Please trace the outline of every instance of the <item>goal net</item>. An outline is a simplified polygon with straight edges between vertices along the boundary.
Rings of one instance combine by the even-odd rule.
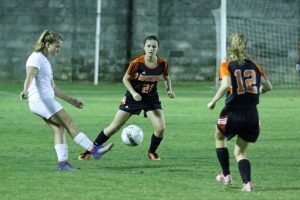
[[[250,57],[258,63],[262,65],[271,82],[278,85],[291,86],[300,84],[300,74],[296,70],[296,62],[300,59],[298,56],[298,46],[300,35],[300,0],[295,0],[227,0],[226,7],[227,22],[226,23],[226,34],[227,38],[233,33],[237,32],[245,35],[248,40],[247,46]],[[216,27],[221,20],[217,20],[217,12],[214,13],[216,23]],[[217,35],[217,45],[222,37]]]

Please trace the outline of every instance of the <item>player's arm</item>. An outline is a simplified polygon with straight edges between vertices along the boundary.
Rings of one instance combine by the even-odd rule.
[[[136,92],[132,86],[130,82],[130,75],[126,72],[123,77],[123,84],[124,84],[126,88],[130,93],[133,97],[135,101],[141,101],[142,98],[139,93]]]
[[[167,91],[167,95],[171,98],[174,98],[175,97],[175,93],[173,92],[172,87],[171,80],[169,76],[164,76],[164,84]]]
[[[67,95],[58,88],[55,84],[53,80],[51,80],[51,84],[55,93],[55,97],[56,96],[69,103],[74,106],[78,108],[83,108],[84,104],[80,100],[72,98],[71,97]]]
[[[214,110],[215,105],[219,99],[220,100],[223,97],[231,85],[231,80],[230,76],[223,76],[222,79],[221,84],[218,90],[215,95],[207,105],[208,108],[212,110],[213,108]]]
[[[259,89],[260,94],[266,93],[267,92],[271,90],[272,88],[272,86],[270,82],[263,69],[258,65],[258,68],[261,74],[261,85]]]
[[[27,99],[28,97],[28,90],[31,84],[34,77],[36,76],[38,69],[32,66],[28,66],[26,69],[26,78],[24,82],[23,90],[20,94],[20,98],[23,99]]]
[[[262,82],[260,88],[260,94],[266,93],[267,92],[271,90],[272,90],[272,86],[269,80],[266,80]]]

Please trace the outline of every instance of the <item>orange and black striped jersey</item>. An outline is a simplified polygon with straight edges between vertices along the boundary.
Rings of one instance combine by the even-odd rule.
[[[165,59],[158,57],[157,62],[157,66],[154,68],[148,68],[145,63],[144,54],[143,54],[134,59],[130,64],[128,68],[126,73],[131,76],[130,77],[130,82],[135,91],[139,93],[141,96],[145,97],[149,96],[157,95],[157,83],[161,75],[163,74],[163,76],[168,76],[168,65]],[[127,90],[127,94],[129,93]]]
[[[231,86],[227,93],[226,98],[226,105],[257,105],[259,102],[259,89],[262,82],[268,80],[268,78],[263,70],[261,66],[250,60],[246,59],[244,65],[242,66],[239,65],[238,62],[225,62],[220,65],[219,76],[219,81],[225,76],[229,76],[231,79]]]

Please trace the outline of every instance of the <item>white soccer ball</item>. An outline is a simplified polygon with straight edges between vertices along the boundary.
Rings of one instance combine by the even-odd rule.
[[[129,125],[122,130],[121,137],[123,143],[129,146],[135,146],[139,145],[142,141],[144,136],[142,129],[136,125]]]

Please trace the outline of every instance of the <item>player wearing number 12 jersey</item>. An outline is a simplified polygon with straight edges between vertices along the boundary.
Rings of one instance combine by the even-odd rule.
[[[221,64],[219,74],[221,84],[217,92],[210,102],[207,105],[209,109],[213,109],[218,100],[227,93],[226,98],[225,106],[222,110],[217,123],[215,138],[216,151],[218,160],[223,172],[216,177],[217,181],[226,184],[230,184],[232,180],[229,167],[229,154],[225,138],[230,139],[237,135],[237,139],[234,151],[235,157],[238,163],[238,167],[243,183],[242,191],[249,192],[253,190],[253,185],[251,181],[251,169],[250,162],[246,156],[246,152],[249,142],[255,142],[259,135],[260,130],[258,112],[256,106],[259,102],[259,94],[264,93],[271,90],[271,85],[265,73],[261,67],[247,57],[246,46],[246,38],[240,34],[233,34],[230,38],[230,45],[228,48],[227,61]]]
[[[163,75],[167,94],[170,98],[174,98],[175,96],[171,86],[171,81],[168,74],[168,66],[165,60],[157,56],[159,41],[156,36],[149,36],[144,39],[144,49],[145,53],[132,61],[123,77],[123,82],[127,90],[125,95],[121,102],[119,109],[110,125],[103,129],[98,135],[93,144],[101,147],[114,133],[115,133],[121,128],[132,115],[138,115],[143,110],[145,115],[150,121],[154,129],[148,153],[148,157],[152,160],[160,160],[160,158],[156,152],[156,151],[164,136],[165,124],[164,116],[157,91],[157,83],[161,75]],[[90,157],[90,152],[87,151],[79,155],[79,160],[84,160]]]

